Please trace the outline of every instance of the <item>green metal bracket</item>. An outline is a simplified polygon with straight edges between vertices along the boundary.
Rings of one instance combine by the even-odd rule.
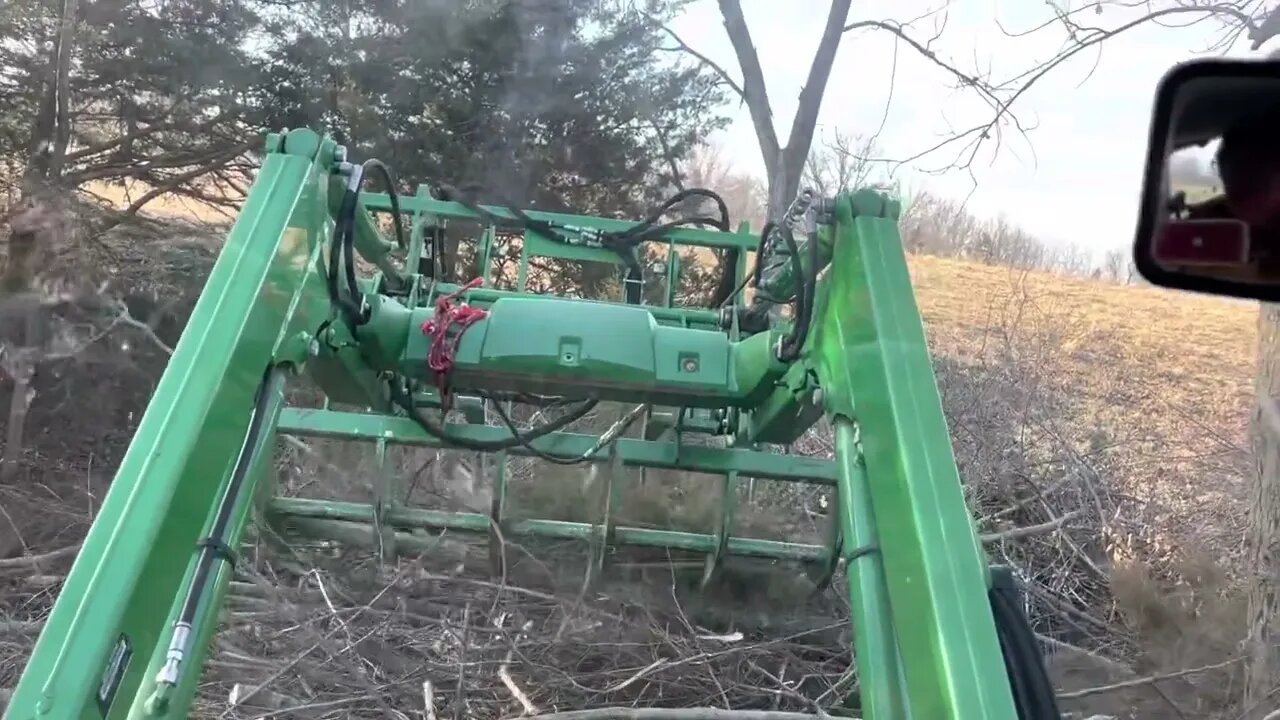
[[[143,418],[14,693],[6,717],[75,718],[95,716],[118,718],[145,710],[147,672],[168,641],[166,620],[192,568],[197,541],[221,489],[229,481],[231,463],[244,439],[255,392],[275,353],[300,333],[318,327],[330,311],[322,280],[317,273],[321,248],[331,237],[323,178],[330,170],[336,146],[308,130],[268,137],[267,153],[253,192],[248,197]],[[181,686],[171,702],[172,716],[185,716],[193,683]]]
[[[815,360],[827,407],[838,419],[837,443],[842,459],[841,507],[847,536],[874,545],[883,573],[889,612],[866,609],[864,624],[886,615],[896,620],[883,637],[895,639],[912,716],[932,718],[1014,718],[1014,708],[987,594],[986,565],[963,494],[933,373],[920,314],[912,290],[905,255],[897,230],[898,204],[877,193],[865,191],[840,198],[836,210],[836,236],[821,320],[813,338]],[[862,686],[874,696],[872,717],[902,717],[889,661],[894,652],[879,641],[859,653],[884,660],[871,665],[887,673],[882,682]],[[878,604],[877,579],[851,576],[855,599]],[[854,519],[860,515],[863,521],[890,529],[867,538]],[[864,475],[854,469],[860,458],[865,467],[866,493],[854,486]],[[860,496],[869,498],[870,504],[852,505]],[[851,428],[854,421],[861,430],[858,439]]]

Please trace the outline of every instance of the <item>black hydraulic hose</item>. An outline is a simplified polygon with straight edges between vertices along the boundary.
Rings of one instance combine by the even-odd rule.
[[[1055,693],[1034,633],[1021,606],[1020,595],[1011,572],[1006,568],[992,568],[993,585],[989,593],[994,619],[1019,720],[1062,720]]]
[[[399,198],[394,177],[388,167],[380,160],[372,158],[365,161],[361,166],[363,171],[361,182],[371,169],[381,176],[387,192],[392,216],[394,237],[397,247],[402,251],[407,251],[408,247],[407,240],[403,225],[403,220],[401,215]]]
[[[576,407],[557,418],[530,430],[521,432],[514,431],[511,437],[492,441],[468,439],[450,434],[443,426],[419,412],[414,404],[412,394],[403,389],[394,380],[389,384],[391,400],[399,407],[429,435],[446,442],[453,446],[465,449],[486,452],[498,451],[520,446],[526,446],[532,441],[563,428],[588,414],[599,402],[594,399],[585,400]]]
[[[735,297],[750,284],[759,287],[763,268],[763,261],[771,244],[770,240],[771,234],[776,230],[776,223],[768,220],[763,227],[758,237],[755,255],[756,259],[751,271],[746,274],[740,283],[722,298],[718,304],[719,307],[724,307]]]
[[[532,218],[513,203],[507,203],[506,207],[513,214],[512,218],[504,217],[491,212],[473,200],[470,195],[447,183],[439,183],[432,191],[437,199],[459,203],[476,214],[487,222],[495,226],[516,227],[523,229],[531,229],[549,238],[555,242],[566,243],[567,239],[550,223]],[[478,189],[474,186],[467,185],[467,189]]]
[[[217,506],[214,523],[208,535],[198,543],[199,554],[194,575],[173,630],[166,663],[161,670],[158,682],[176,686],[181,664],[191,647],[191,637],[201,601],[214,577],[218,562],[234,567],[235,555],[228,532],[239,499],[251,469],[254,457],[260,451],[271,402],[282,393],[288,374],[284,366],[276,365],[267,371],[257,393],[247,429],[229,481]]]
[[[385,164],[378,159],[369,159],[360,165],[354,166],[343,195],[335,225],[334,241],[329,256],[327,285],[331,303],[341,308],[352,328],[367,321],[366,310],[355,270],[355,223],[360,191],[366,176],[372,171],[380,175],[387,189],[392,214],[395,242],[399,249],[406,250],[407,246],[400,209],[400,204],[394,178]],[[339,292],[339,258],[340,254],[346,281],[348,297],[342,298]]]
[[[668,230],[682,225],[697,224],[709,224],[724,232],[730,232],[730,221],[727,205],[723,199],[713,191],[703,188],[691,188],[680,191],[666,200],[645,218],[628,228],[608,234],[613,244],[634,246],[642,242],[660,237]],[[706,197],[716,201],[719,218],[703,217],[688,217],[666,223],[659,223],[661,217],[677,204],[689,197]]]
[[[720,195],[706,188],[690,188],[681,191],[669,198],[642,220],[623,230],[602,234],[601,245],[617,253],[627,270],[629,280],[643,277],[643,270],[634,253],[635,248],[646,242],[658,240],[670,230],[684,225],[709,224],[724,232],[730,232],[730,221],[727,204]],[[439,183],[432,193],[441,200],[458,202],[487,222],[496,226],[512,226],[535,231],[558,243],[569,243],[568,239],[549,222],[534,219],[514,204],[507,202],[506,207],[513,217],[503,217],[484,208],[468,194],[449,184]],[[678,203],[689,197],[708,197],[716,202],[719,217],[687,217],[664,223],[659,222],[662,216]],[[712,299],[712,307],[718,306],[724,298],[732,295],[733,270],[740,255],[738,248],[732,248],[727,252],[719,283]],[[626,296],[628,304],[640,304],[640,293],[628,289]],[[468,184],[467,189],[477,189]]]
[[[386,165],[379,160],[370,158],[360,166],[361,171],[349,191],[356,202],[364,180],[372,169],[381,176],[387,189],[393,220],[393,229],[396,244],[402,251],[408,249],[404,235],[398,195],[393,177]],[[362,297],[355,270],[355,253],[354,244],[356,203],[351,204],[351,215],[346,226],[347,236],[344,241],[345,272],[349,291],[353,297]],[[359,303],[361,324],[368,321],[366,305]]]
[[[681,191],[667,200],[655,211],[634,226],[615,235],[612,242],[626,246],[634,247],[642,243],[659,238],[669,230],[684,225],[710,225],[724,232],[731,232],[730,219],[727,204],[719,194],[704,188],[690,188]],[[672,207],[689,197],[708,197],[716,203],[719,217],[690,217],[659,224],[660,217]],[[740,257],[740,250],[734,246],[724,253],[719,281],[710,301],[711,307],[718,307],[742,288],[733,289],[734,273]]]
[[[359,187],[363,173],[362,166],[354,166],[340,205],[329,254],[326,281],[330,301],[332,305],[340,309],[352,329],[363,322],[363,308],[362,295],[357,284],[353,282],[354,262],[350,255],[354,252],[354,220],[357,207]],[[348,295],[343,297],[339,288],[340,263],[342,255],[346,255],[353,272],[347,277],[348,287]]]
[[[531,442],[521,443],[533,456],[546,461],[561,465],[576,465],[587,461],[588,457],[561,457],[547,453],[533,446]],[[521,433],[514,421],[502,406],[496,397],[486,394],[480,394],[486,399],[492,402],[495,412],[506,427],[512,432],[514,437],[519,437]]]
[[[815,295],[817,260],[817,240],[816,233],[810,233],[808,240],[808,252],[810,263],[810,273],[806,275],[800,259],[800,251],[790,229],[783,224],[779,230],[791,254],[792,274],[799,286],[796,290],[795,312],[790,333],[783,338],[778,358],[787,363],[797,358],[807,337],[812,315],[812,307]]]
[[[803,302],[797,305],[797,316],[794,321],[791,335],[787,341],[788,346],[794,349],[787,353],[792,358],[798,355],[806,340],[813,320],[814,307],[816,300],[816,290],[818,258],[818,236],[816,231],[807,234],[807,252],[809,263],[809,273],[801,275],[801,287],[797,292],[803,295]]]

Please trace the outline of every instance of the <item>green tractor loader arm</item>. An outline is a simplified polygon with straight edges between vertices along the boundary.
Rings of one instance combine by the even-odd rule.
[[[711,573],[730,555],[756,556],[804,564],[821,583],[843,576],[851,603],[863,719],[999,720],[1057,718],[1035,637],[988,567],[964,498],[898,231],[898,203],[870,189],[828,198],[805,197],[805,232],[769,237],[791,249],[784,272],[764,274],[768,297],[797,299],[793,320],[748,327],[742,290],[747,284],[746,252],[759,249],[751,232],[680,228],[654,233],[622,220],[479,206],[461,199],[362,192],[363,175],[382,171],[380,164],[351,165],[336,142],[306,129],[270,135],[258,174],[4,714],[8,720],[187,717],[242,540],[251,521],[351,542],[369,539],[384,558],[428,549],[421,532],[456,531],[583,540],[600,571],[614,547],[643,546],[702,553]],[[505,508],[507,455],[717,474],[724,479],[726,509],[719,524],[700,533],[619,525],[610,513],[591,523],[509,518]],[[275,496],[271,458],[279,434],[368,441],[383,461],[391,444],[492,452],[498,472],[491,513],[456,513],[406,503],[389,468],[374,504]],[[734,484],[745,477],[834,486],[838,521],[826,544],[810,544],[748,537],[735,532],[728,509]],[[597,262],[626,271],[642,241],[665,261],[666,297],[628,292],[628,302],[591,301],[527,291],[538,257]],[[641,436],[624,436],[625,422],[601,436],[566,430],[568,420],[529,431],[485,421],[486,411],[525,398],[555,396],[569,419],[602,401],[634,404],[626,422],[643,417]],[[686,308],[675,303],[682,248],[734,250],[736,290],[720,307]],[[442,272],[440,231],[451,223],[479,226],[472,245],[477,278],[449,278]],[[834,459],[778,454],[765,445],[788,445],[825,416],[834,430]],[[515,289],[497,283],[496,252],[514,237],[522,239]],[[287,407],[285,387],[305,380],[329,397],[323,408]],[[406,230],[384,238],[376,218],[393,214]],[[356,256],[376,270],[372,276],[356,272]]]

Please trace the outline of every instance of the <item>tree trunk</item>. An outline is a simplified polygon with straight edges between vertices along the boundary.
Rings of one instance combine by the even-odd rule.
[[[823,97],[851,4],[851,0],[832,0],[823,34],[814,55],[785,146],[781,145],[773,124],[772,112],[757,53],[738,0],[720,0],[719,5],[727,33],[734,48],[743,76],[741,93],[750,113],[765,164],[769,187],[767,217],[772,220],[778,220],[798,193],[805,162],[809,154]]]
[[[6,418],[5,444],[3,454],[0,458],[0,482],[11,483],[15,480],[25,454],[25,427],[27,414],[34,396],[32,385],[35,372],[34,359],[25,347],[20,347],[13,353],[18,357],[5,368],[13,383],[11,398]],[[8,557],[8,548],[0,548],[0,557]]]
[[[1276,642],[1277,611],[1280,607],[1280,518],[1280,404],[1280,331],[1280,305],[1263,304],[1259,311],[1259,351],[1257,375],[1257,407],[1254,413],[1252,438],[1256,468],[1249,511],[1247,543],[1250,554],[1250,567],[1246,651],[1249,663],[1245,684],[1245,704],[1260,716],[1277,707],[1278,703],[1269,699],[1280,671],[1280,643]]]
[[[39,194],[49,181],[56,180],[62,173],[70,137],[70,71],[74,46],[75,17],[78,10],[78,0],[63,0],[58,33],[47,70],[41,80],[42,93],[39,111],[33,126],[28,148],[29,153],[25,175],[27,195]]]
[[[60,26],[55,58],[56,115],[57,119],[48,171],[48,180],[55,181],[61,176],[70,139],[70,71],[72,63],[71,57],[74,49],[74,40],[75,20],[78,8],[78,0],[63,0]]]

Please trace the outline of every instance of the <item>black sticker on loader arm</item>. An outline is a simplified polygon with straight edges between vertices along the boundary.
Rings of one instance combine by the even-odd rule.
[[[127,636],[121,634],[110,655],[97,692],[97,702],[99,710],[104,718],[108,716],[112,704],[126,672],[132,656],[131,644]]]

